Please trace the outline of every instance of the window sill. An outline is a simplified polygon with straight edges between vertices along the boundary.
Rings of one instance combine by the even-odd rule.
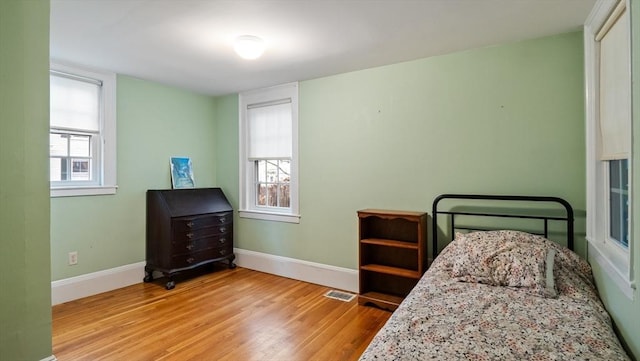
[[[592,260],[599,265],[599,266],[603,271],[616,285],[622,293],[630,300],[634,300],[634,292],[636,288],[635,282],[631,280],[626,276],[612,263],[611,259],[605,249],[591,240],[587,239],[589,244],[588,252],[590,261]]]
[[[241,210],[239,213],[239,217],[242,218],[257,219],[262,220],[282,222],[290,223],[294,223],[298,224],[300,221],[300,215],[287,214],[273,213],[259,212],[255,211]]]
[[[50,188],[50,197],[54,198],[59,197],[85,196],[106,195],[110,195],[115,194],[118,187],[114,185],[115,186],[96,186],[74,187],[66,187]]]

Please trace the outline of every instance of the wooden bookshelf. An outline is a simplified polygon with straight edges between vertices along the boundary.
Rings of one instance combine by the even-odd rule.
[[[396,211],[373,209],[366,209],[357,212],[359,221],[359,304],[372,304],[388,310],[395,310],[405,297],[416,284],[426,270],[426,250],[427,214],[422,212]]]

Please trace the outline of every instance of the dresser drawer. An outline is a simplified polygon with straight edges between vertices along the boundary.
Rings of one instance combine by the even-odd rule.
[[[233,248],[229,246],[213,248],[203,250],[198,252],[193,252],[185,254],[181,254],[173,255],[171,260],[172,268],[183,268],[198,264],[210,260],[221,259],[233,253]]]
[[[173,242],[187,242],[195,240],[202,238],[207,238],[220,235],[233,233],[232,224],[224,224],[226,225],[221,225],[191,230],[184,230],[186,231],[175,229],[173,231]]]
[[[233,243],[232,234],[228,233],[214,236],[184,241],[172,241],[172,254],[179,254],[194,253],[208,249],[224,247],[232,247]]]
[[[219,213],[195,216],[176,218],[172,220],[173,229],[177,232],[182,232],[186,233],[193,230],[198,230],[198,229],[231,224],[233,220],[233,216],[231,212],[226,212],[222,213]]]

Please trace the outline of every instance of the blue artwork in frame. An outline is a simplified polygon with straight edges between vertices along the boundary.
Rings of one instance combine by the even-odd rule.
[[[195,183],[193,175],[192,164],[191,159],[187,157],[171,157],[170,162],[171,168],[171,172],[172,186],[174,189],[187,188],[195,188]]]

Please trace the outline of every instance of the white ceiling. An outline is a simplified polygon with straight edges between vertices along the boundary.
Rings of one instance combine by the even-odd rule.
[[[213,95],[226,94],[299,80],[304,80],[453,52],[577,30],[581,27],[596,0],[51,0],[50,54],[53,61],[77,64],[116,72]],[[267,50],[261,59],[251,61],[239,58],[233,51],[233,39],[242,34],[258,35],[267,42]]]

